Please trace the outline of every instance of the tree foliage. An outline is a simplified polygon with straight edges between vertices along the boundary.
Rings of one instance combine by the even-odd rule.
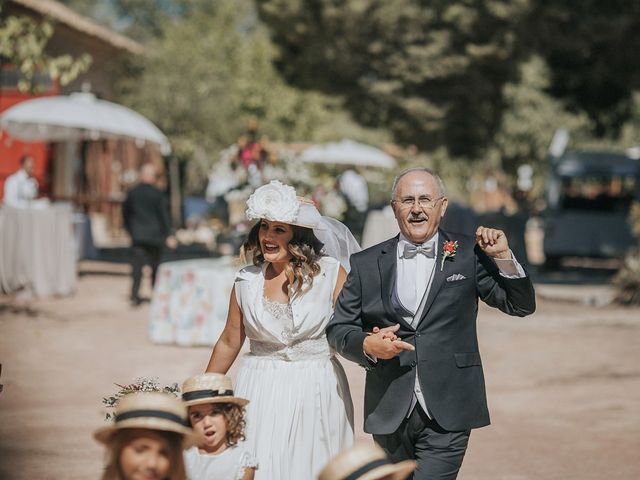
[[[59,81],[61,85],[66,85],[88,69],[91,63],[91,55],[85,54],[75,58],[70,55],[51,56],[46,53],[46,46],[53,33],[54,28],[52,22],[47,20],[39,22],[28,17],[12,15],[0,20],[0,57],[1,63],[7,63],[13,66],[21,75],[18,86],[21,91],[30,91],[37,93],[36,75],[45,73],[53,80]]]
[[[288,80],[298,86],[347,95],[347,104],[359,120],[369,125],[390,127],[399,141],[413,143],[428,151],[444,146],[453,155],[474,159],[483,157],[494,146],[500,151],[523,147],[522,142],[507,146],[509,123],[523,119],[522,115],[534,120],[534,130],[544,126],[545,121],[555,124],[576,117],[583,126],[586,114],[591,136],[617,138],[633,115],[631,98],[638,89],[639,68],[634,57],[640,45],[640,0],[611,2],[556,0],[462,0],[452,1],[400,0],[392,2],[369,0],[334,0],[326,2],[311,0],[257,0],[261,16],[271,28],[273,37],[279,48],[278,66]],[[545,83],[537,86],[521,76],[532,57],[544,60]],[[533,112],[531,100],[548,112]],[[540,155],[540,144],[533,149]]]
[[[258,121],[260,134],[279,141],[308,141],[333,139],[352,134],[354,138],[383,140],[388,138],[378,132],[368,132],[359,127],[342,111],[339,99],[330,99],[320,93],[302,92],[286,84],[273,66],[275,51],[264,26],[260,24],[252,3],[247,0],[221,0],[216,2],[196,2],[183,18],[163,24],[162,33],[153,43],[149,56],[138,65],[138,75],[124,77],[119,86],[125,102],[151,119],[168,135],[178,158],[190,160],[190,190],[199,190],[205,185],[209,169],[221,150],[237,140],[238,136],[245,131],[250,118]]]
[[[503,107],[502,86],[516,78],[518,47],[516,32],[529,4],[525,1],[473,0],[452,2],[407,0],[380,2],[373,0],[317,2],[312,0],[259,0],[261,17],[271,26],[275,41],[281,47],[278,66],[288,80],[298,86],[345,94],[350,108],[360,121],[368,125],[390,127],[399,141],[414,144],[423,149],[431,150],[444,145],[454,155],[479,155],[499,125]]]

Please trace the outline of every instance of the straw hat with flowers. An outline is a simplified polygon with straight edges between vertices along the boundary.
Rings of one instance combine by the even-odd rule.
[[[94,432],[94,438],[102,443],[107,444],[116,432],[123,429],[144,429],[179,433],[184,437],[183,444],[185,448],[197,444],[199,439],[192,429],[188,425],[186,406],[177,398],[169,394],[157,392],[139,392],[125,395],[119,400],[114,417],[114,422],[109,426],[101,428]]]

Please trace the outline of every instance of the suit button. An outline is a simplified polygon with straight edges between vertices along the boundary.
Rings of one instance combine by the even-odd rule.
[[[416,337],[420,337],[421,334],[420,333],[416,333],[415,337],[416,335]]]
[[[415,367],[417,363],[415,362],[417,361],[413,361],[411,364],[412,367]]]

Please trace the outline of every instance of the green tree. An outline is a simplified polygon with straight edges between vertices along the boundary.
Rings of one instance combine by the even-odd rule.
[[[613,0],[605,2],[594,0],[576,2],[569,0],[539,0],[533,2],[521,42],[526,42],[547,61],[551,72],[549,91],[553,96],[564,100],[569,111],[585,111],[593,123],[593,134],[599,137],[617,138],[623,126],[633,115],[631,108],[633,92],[640,89],[640,70],[636,55],[640,47],[640,0]]]
[[[0,20],[0,69],[2,64],[10,64],[22,75],[17,86],[22,91],[31,91],[37,94],[38,86],[36,80],[37,74],[46,74],[53,80],[59,81],[61,85],[66,85],[88,69],[91,63],[91,55],[85,54],[75,58],[70,55],[50,56],[46,51],[46,46],[54,31],[52,22],[47,20],[39,22],[25,16],[8,16]]]
[[[301,92],[285,83],[273,66],[275,49],[264,26],[260,23],[251,0],[221,0],[216,2],[196,3],[182,19],[164,24],[162,34],[151,44],[150,53],[139,66],[139,74],[123,78],[119,86],[125,102],[151,119],[169,136],[177,158],[189,161],[189,191],[199,191],[205,186],[210,165],[217,160],[220,150],[235,142],[251,118],[258,120],[261,134],[280,141],[308,141],[334,139],[350,133],[355,138],[383,141],[387,138],[379,132],[368,132],[358,126],[345,115],[339,99],[330,99],[319,93]]]
[[[454,155],[474,156],[481,154],[500,123],[503,106],[502,87],[516,77],[519,52],[516,32],[527,12],[528,1],[485,0],[439,1],[401,0],[390,2],[371,0],[318,2],[313,0],[258,0],[261,16],[271,28],[273,37],[280,48],[278,66],[288,80],[297,86],[345,95],[348,107],[363,124],[391,128],[397,140],[429,151],[444,145]]]

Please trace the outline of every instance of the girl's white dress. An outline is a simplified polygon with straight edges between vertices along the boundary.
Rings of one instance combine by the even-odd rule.
[[[197,447],[192,447],[184,452],[184,461],[188,480],[242,480],[246,468],[257,468],[258,466],[254,456],[248,451],[242,442],[228,448],[220,454],[213,455],[204,453],[200,453]]]
[[[264,271],[267,265],[246,267],[239,272],[236,278],[235,289],[238,303],[243,314],[245,332],[250,341],[250,352],[243,357],[236,381],[236,396],[248,398],[246,440],[247,448],[256,454],[259,465],[255,480],[303,480],[315,478],[332,456],[353,444],[353,408],[345,373],[326,341],[325,328],[333,312],[332,298],[340,265],[338,261],[330,257],[322,257],[319,262],[322,271],[314,278],[311,290],[287,304],[269,302],[264,296]]]

